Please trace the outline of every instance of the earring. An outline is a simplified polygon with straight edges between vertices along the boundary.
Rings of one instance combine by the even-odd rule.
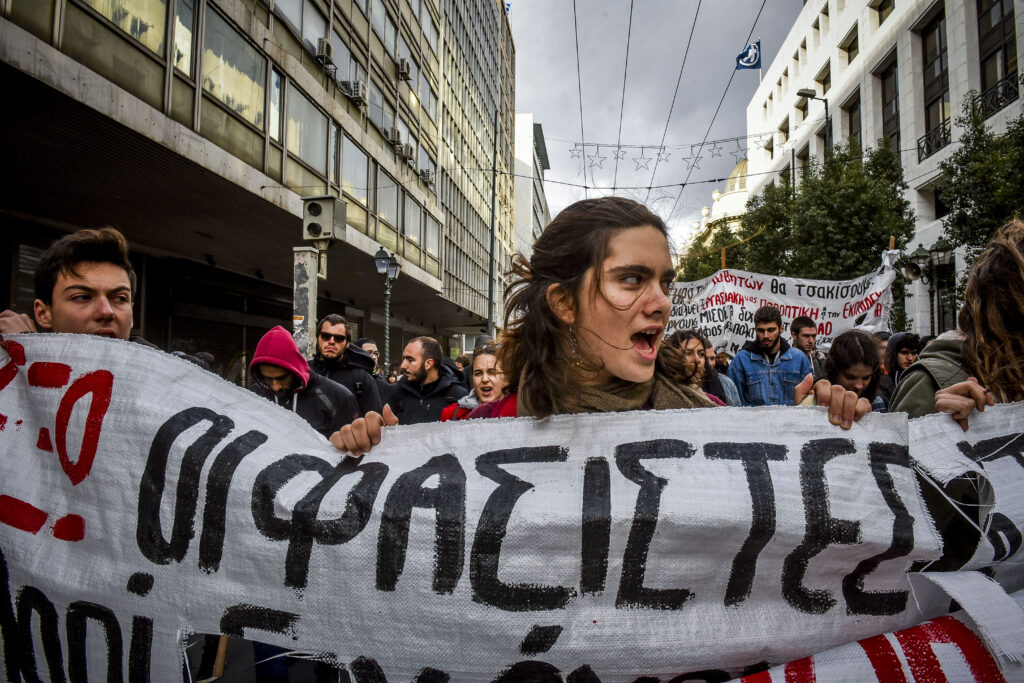
[[[570,324],[569,329],[570,335],[569,342],[570,340],[571,364],[577,368],[581,368],[583,364],[582,356],[580,350],[577,337],[576,336],[572,326]]]

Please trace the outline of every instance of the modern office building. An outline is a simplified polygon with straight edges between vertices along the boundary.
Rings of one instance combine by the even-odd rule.
[[[9,256],[0,263],[0,304],[31,311],[33,270],[41,250],[56,237],[82,226],[115,225],[129,238],[140,277],[135,331],[170,350],[213,351],[221,369],[235,379],[264,330],[292,319],[293,246],[302,246],[303,198],[328,195],[339,199],[339,239],[328,250],[326,280],[320,282],[318,315],[339,311],[350,318],[354,333],[383,339],[385,286],[372,258],[381,247],[397,255],[403,269],[391,292],[391,356],[397,358],[406,339],[422,334],[475,333],[486,326],[492,196],[496,201],[495,278],[505,270],[513,244],[511,168],[513,164],[514,50],[504,5],[493,0],[0,0],[0,78],[7,104],[0,115],[0,139],[7,154],[0,189],[0,242]]]
[[[532,245],[551,219],[544,188],[544,173],[550,167],[542,125],[535,122],[531,113],[518,113],[516,116],[514,188],[515,206],[515,229],[514,250],[529,257],[532,252]]]
[[[1021,112],[1019,59],[1024,52],[1024,4],[1011,0],[808,0],[747,107],[748,137],[761,141],[749,150],[750,192],[756,195],[767,183],[785,180],[790,172],[824,160],[827,147],[834,141],[852,138],[866,147],[884,138],[899,154],[909,188],[907,197],[917,214],[917,232],[909,248],[930,252],[927,271],[935,275],[913,282],[906,306],[915,331],[924,334],[955,328],[955,312],[946,303],[945,291],[955,282],[950,255],[941,248],[942,218],[946,212],[936,192],[944,180],[939,165],[956,147],[960,132],[953,121],[970,89],[980,93],[989,114],[988,124],[998,131]],[[956,257],[958,270],[964,264]]]

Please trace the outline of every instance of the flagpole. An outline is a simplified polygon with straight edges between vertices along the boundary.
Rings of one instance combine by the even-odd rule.
[[[762,74],[762,68],[761,64],[763,63],[763,59],[760,53],[760,46],[761,38],[762,37],[758,36],[757,42],[759,49],[759,86],[763,79]]]

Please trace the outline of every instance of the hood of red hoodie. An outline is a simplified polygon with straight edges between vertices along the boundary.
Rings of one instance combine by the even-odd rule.
[[[308,363],[299,350],[292,336],[281,326],[275,326],[264,335],[258,343],[249,367],[254,374],[257,365],[265,363],[274,365],[285,369],[296,375],[300,380],[300,386],[297,391],[304,389],[309,381],[310,370]]]

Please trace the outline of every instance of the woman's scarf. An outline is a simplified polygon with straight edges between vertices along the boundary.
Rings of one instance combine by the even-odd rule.
[[[656,373],[651,379],[642,383],[636,383],[616,378],[599,385],[581,386],[579,402],[572,409],[565,412],[583,413],[621,412],[625,411],[647,409],[663,410],[685,408],[714,407],[715,405],[700,388],[688,385],[679,385],[672,382],[662,374]],[[517,409],[518,416],[530,416],[534,414],[523,399],[524,395],[520,392]]]

